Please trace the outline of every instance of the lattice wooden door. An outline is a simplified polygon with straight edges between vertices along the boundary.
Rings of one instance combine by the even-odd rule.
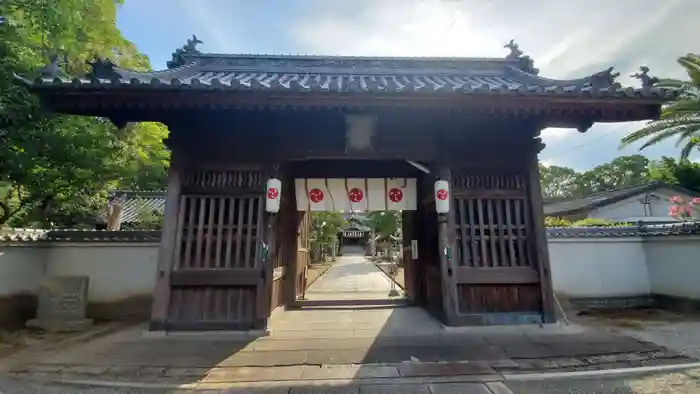
[[[453,177],[455,248],[455,275],[457,314],[467,323],[485,324],[514,323],[540,319],[541,310],[539,295],[540,281],[533,244],[533,227],[525,177],[517,174],[467,175]]]
[[[250,190],[259,183],[259,177],[249,173],[223,173],[217,176],[210,176],[209,184],[201,180],[195,184],[207,186],[220,192],[226,190],[232,194],[210,194],[190,193],[181,195],[180,200],[174,267],[171,277],[171,298],[167,325],[176,329],[252,329],[263,325],[269,307],[264,286],[266,263],[263,258],[265,218],[263,193],[254,193]]]

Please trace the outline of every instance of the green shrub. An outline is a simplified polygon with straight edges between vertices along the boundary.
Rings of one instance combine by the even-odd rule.
[[[572,223],[571,227],[610,227],[629,226],[632,224],[628,223],[595,218],[588,218],[579,220]]]
[[[545,217],[545,226],[548,227],[571,227],[572,223],[571,221],[557,217]]]
[[[609,227],[632,226],[632,224],[623,222],[611,221],[603,219],[593,218],[588,218],[575,221],[570,221],[562,218],[556,217],[545,217],[545,226],[548,227]]]

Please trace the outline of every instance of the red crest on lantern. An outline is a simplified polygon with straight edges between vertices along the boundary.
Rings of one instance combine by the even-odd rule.
[[[394,203],[398,203],[402,201],[403,199],[403,191],[399,188],[393,188],[389,190],[388,195],[389,199]]]
[[[361,189],[357,188],[352,188],[348,193],[348,197],[351,202],[356,203],[362,201],[363,197],[363,193]]]
[[[308,194],[309,198],[312,202],[317,203],[323,200],[324,196],[324,194],[323,190],[317,188],[313,188],[315,189],[310,190]]]

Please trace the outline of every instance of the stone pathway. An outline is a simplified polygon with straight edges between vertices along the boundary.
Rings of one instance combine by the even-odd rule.
[[[296,310],[291,310],[276,315],[271,318],[269,323],[271,338],[297,338],[301,339],[322,338],[345,340],[373,341],[378,337],[397,337],[440,336],[445,332],[438,320],[419,307],[355,307],[324,308],[307,308]]]
[[[406,314],[409,323],[401,323],[400,317],[383,330],[340,335],[341,330],[327,330],[320,327],[294,337],[281,335],[273,331],[269,337],[244,339],[240,337],[213,334],[156,338],[144,337],[139,327],[81,344],[37,354],[10,369],[14,376],[66,380],[101,380],[142,382],[162,384],[216,385],[273,382],[280,384],[327,384],[338,381],[360,385],[395,384],[399,381],[430,383],[430,379],[456,379],[461,382],[498,380],[503,374],[518,374],[542,371],[555,372],[685,363],[692,361],[655,345],[641,342],[628,337],[583,327],[528,327],[485,328],[458,333],[444,332],[426,323],[424,333],[413,333],[410,314]],[[313,338],[324,331],[337,331],[337,336]],[[400,308],[393,311],[407,311],[412,308]]]
[[[376,267],[373,263],[366,259],[364,255],[350,254],[337,257],[337,262],[308,288],[306,292],[306,299],[314,301],[319,300],[376,300],[389,299],[389,293],[391,289],[391,281],[382,273]]]

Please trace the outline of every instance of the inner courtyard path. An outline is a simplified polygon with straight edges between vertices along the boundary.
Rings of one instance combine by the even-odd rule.
[[[388,278],[370,261],[364,256],[361,249],[355,251],[350,249],[342,256],[338,257],[336,263],[331,267],[307,289],[306,299],[314,301],[321,300],[383,300],[404,297],[399,287],[394,288],[399,292],[398,296],[390,297],[389,293],[392,289],[392,281]]]
[[[391,280],[380,271],[372,262],[366,259],[361,248],[355,251],[346,249],[343,256],[307,289],[306,298],[313,306],[290,310],[280,314],[273,315],[268,325],[272,338],[370,338],[392,336],[439,335],[442,330],[441,324],[424,310],[418,307],[380,305],[382,301],[395,300],[402,300],[404,295],[400,287],[394,286],[397,293],[393,296],[389,295],[392,289]],[[318,301],[322,303],[312,304]]]

